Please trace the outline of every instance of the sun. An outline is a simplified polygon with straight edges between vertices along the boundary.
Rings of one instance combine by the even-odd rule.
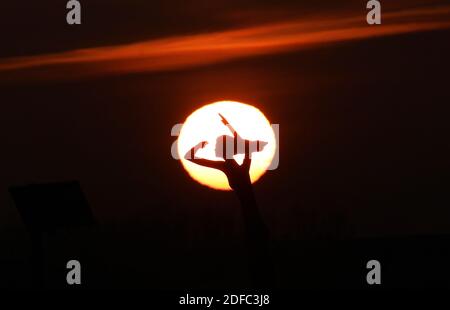
[[[230,130],[222,123],[219,113],[224,116],[239,134],[242,138],[253,141],[260,140],[268,143],[262,151],[252,153],[252,164],[250,170],[250,175],[252,183],[256,182],[266,171],[270,165],[275,155],[276,149],[276,139],[274,131],[270,123],[263,113],[258,109],[250,105],[234,101],[219,101],[204,106],[196,110],[187,118],[182,127],[178,139],[177,144],[178,154],[183,166],[192,178],[202,184],[211,188],[221,190],[230,190],[227,179],[224,173],[218,170],[198,165],[185,159],[184,154],[201,141],[208,141],[207,146],[196,153],[198,157],[214,160],[224,160],[216,157],[215,148],[216,138],[223,135],[227,135],[231,136]],[[239,154],[234,156],[237,162],[241,164],[243,160],[243,155]]]

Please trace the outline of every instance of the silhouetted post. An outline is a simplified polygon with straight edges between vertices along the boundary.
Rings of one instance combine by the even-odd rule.
[[[275,286],[275,279],[273,263],[270,256],[269,241],[269,231],[263,220],[257,204],[251,183],[250,182],[246,185],[235,189],[233,189],[240,201],[241,209],[245,232],[246,245],[248,250],[249,258],[249,268],[252,281],[254,286],[262,288],[267,288]]]
[[[223,158],[223,161],[217,161],[196,157],[195,155],[198,149],[205,147],[208,143],[207,141],[202,141],[188,151],[185,155],[185,159],[202,166],[208,167],[222,171],[227,177],[230,186],[240,200],[245,232],[246,243],[250,260],[249,265],[253,285],[267,288],[274,285],[274,271],[269,249],[269,232],[263,221],[256,202],[250,177],[251,157],[251,153],[261,151],[267,143],[263,141],[251,141],[241,138],[228,121],[219,113],[223,124],[229,128],[233,135],[234,145],[233,152],[227,152],[226,135],[216,138],[216,156]],[[245,143],[244,152],[244,159],[242,165],[239,165],[233,157],[236,153],[238,140]],[[257,146],[254,150],[250,149],[250,143]],[[259,147],[260,143],[262,148]]]
[[[30,234],[32,255],[31,260],[33,286],[36,288],[45,288],[46,284],[45,277],[46,265],[44,244],[47,233],[52,233],[59,229],[65,229],[86,226],[91,226],[95,222],[87,201],[83,194],[79,183],[75,181],[69,182],[45,184],[36,184],[10,188],[10,192],[25,224]]]
[[[44,273],[45,269],[43,239],[43,233],[38,231],[30,231],[31,245],[31,261],[30,265],[32,269],[32,283],[33,287],[38,288],[43,288],[45,283],[45,277]]]
[[[253,189],[251,185],[243,189],[242,188],[234,190],[241,203],[241,209],[246,232],[247,237],[248,241],[251,241],[259,245],[266,245],[269,237],[269,233],[267,228],[262,219],[254,194]]]

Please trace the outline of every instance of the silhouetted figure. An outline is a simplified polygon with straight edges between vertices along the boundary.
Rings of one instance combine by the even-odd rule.
[[[231,145],[225,140],[230,136],[222,136],[217,139],[216,148],[216,155],[220,156],[223,160],[217,161],[196,157],[197,150],[205,147],[209,142],[203,141],[195,146],[185,154],[185,158],[190,161],[197,164],[222,171],[227,177],[229,185],[236,194],[240,201],[242,214],[245,227],[247,246],[249,250],[250,258],[250,269],[252,278],[255,286],[266,287],[273,285],[273,273],[272,266],[268,251],[269,232],[263,221],[256,202],[250,177],[251,157],[251,153],[255,151],[260,151],[259,144],[263,147],[268,143],[259,141],[251,141],[242,139],[224,117],[220,115],[224,124],[230,129],[234,135],[234,147],[231,152],[227,147]],[[240,166],[232,156],[237,153],[236,146],[238,138],[243,141],[244,147],[243,152],[244,156],[243,162]],[[256,147],[251,148],[251,143],[256,144]],[[221,138],[223,143],[219,143]]]

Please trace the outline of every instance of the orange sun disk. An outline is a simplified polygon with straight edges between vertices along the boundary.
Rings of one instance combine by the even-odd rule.
[[[230,190],[227,179],[224,173],[218,170],[198,165],[187,160],[183,157],[192,147],[203,141],[209,141],[206,147],[198,150],[196,156],[212,160],[224,160],[216,156],[215,147],[217,137],[224,135],[232,136],[231,132],[222,122],[219,113],[224,116],[239,134],[243,139],[256,141],[257,140],[268,142],[262,151],[252,153],[252,163],[250,171],[250,175],[252,183],[256,182],[265,172],[270,165],[274,157],[276,149],[276,140],[274,131],[269,122],[262,112],[258,109],[250,105],[234,101],[219,101],[204,106],[196,110],[187,118],[182,127],[177,143],[178,154],[181,160],[183,166],[192,178],[202,184],[214,189],[223,190]],[[242,163],[243,157],[242,153],[233,156],[238,163]]]

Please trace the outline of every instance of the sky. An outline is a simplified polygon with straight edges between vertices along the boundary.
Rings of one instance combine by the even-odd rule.
[[[75,48],[63,51],[33,55],[19,55],[6,57],[0,64],[0,72],[7,75],[15,71],[21,71],[19,78],[23,78],[23,70],[37,68],[37,78],[49,78],[58,79],[77,76],[102,75],[109,74],[174,70],[212,64],[236,59],[269,54],[275,54],[348,41],[449,28],[450,5],[441,4],[422,6],[418,5],[391,9],[389,6],[383,15],[383,27],[367,27],[364,15],[344,7],[331,16],[326,11],[310,15],[292,17],[287,9],[301,9],[291,3],[284,9],[277,9],[278,15],[270,13],[273,8],[269,6],[246,15],[246,10],[240,11],[226,7],[224,13],[220,12],[216,18],[228,21],[228,27],[220,29],[209,28],[194,32],[162,34],[152,39],[143,39],[132,42],[111,44],[107,43],[94,46],[87,46],[85,41]],[[247,19],[259,21],[251,23],[239,22]],[[83,27],[91,27],[89,17]],[[205,19],[197,11],[196,19]],[[78,65],[89,64],[80,71]],[[233,16],[235,20],[234,25],[229,25]],[[61,47],[58,40],[57,50]],[[47,45],[50,47],[55,41]]]
[[[23,224],[8,192],[10,186],[33,183],[79,180],[97,219],[114,234],[121,235],[121,240],[109,238],[132,253],[139,253],[139,246],[129,245],[129,239],[184,246],[239,236],[242,227],[236,198],[229,192],[214,191],[191,180],[178,161],[171,158],[170,151],[174,138],[170,134],[173,124],[182,123],[191,112],[205,104],[221,100],[236,100],[257,106],[272,123],[280,125],[280,164],[278,169],[266,173],[255,185],[256,198],[275,240],[376,237],[450,233],[449,216],[448,178],[450,170],[448,73],[450,69],[450,3],[445,1],[390,1],[382,4],[382,26],[367,26],[365,1],[346,1],[344,5],[335,1],[183,1],[109,1],[92,0],[82,2],[82,26],[65,25],[65,5],[60,1],[9,2],[2,5],[0,64],[0,226],[11,257],[24,250],[14,240],[24,240]]]

